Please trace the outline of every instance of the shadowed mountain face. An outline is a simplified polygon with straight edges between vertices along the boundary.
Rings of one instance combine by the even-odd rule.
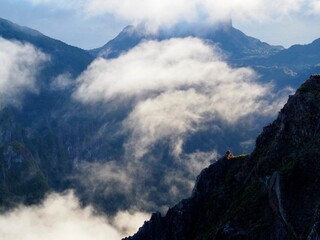
[[[203,239],[315,239],[320,238],[319,229],[320,218],[319,211],[320,197],[319,193],[320,143],[320,75],[314,75],[301,86],[294,95],[289,98],[288,102],[281,111],[277,119],[271,124],[265,127],[261,135],[257,138],[256,147],[251,155],[230,158],[224,157],[201,172],[197,180],[192,196],[188,199],[184,200],[169,210],[164,218],[158,213],[154,214],[149,222],[146,222],[136,235],[126,238],[130,240]]]
[[[70,46],[60,41],[55,40],[27,27],[22,27],[4,19],[0,19],[0,37],[11,41],[19,46],[27,44],[25,48],[29,49],[33,46],[47,56],[46,60],[38,67],[39,71],[35,76],[35,91],[23,92],[22,104],[17,107],[6,106],[0,110],[0,164],[2,172],[0,183],[0,207],[10,206],[22,202],[27,204],[37,202],[50,189],[65,189],[65,175],[71,172],[72,167],[66,144],[59,136],[59,132],[67,130],[66,124],[61,130],[56,120],[70,113],[70,95],[72,84],[59,91],[52,84],[59,75],[65,75],[72,78],[80,74],[93,60],[92,56],[82,49]]]

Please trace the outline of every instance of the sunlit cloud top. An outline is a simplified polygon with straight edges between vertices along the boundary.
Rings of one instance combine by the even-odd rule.
[[[283,103],[283,99],[274,99],[270,102],[265,100],[267,96],[271,98],[272,86],[259,84],[256,80],[258,75],[250,68],[233,68],[224,61],[218,48],[207,44],[198,38],[174,38],[169,40],[159,41],[145,41],[129,51],[115,59],[108,59],[98,58],[76,79],[77,85],[72,97],[83,103],[110,102],[117,100],[129,100],[136,105],[124,123],[124,128],[132,132],[132,141],[127,145],[127,149],[137,158],[143,157],[154,144],[163,140],[168,140],[175,144],[172,148],[174,155],[179,155],[183,140],[187,135],[200,129],[207,121],[219,119],[226,123],[234,124],[244,117],[254,113],[268,115],[275,113]],[[268,112],[268,106],[272,106]]]

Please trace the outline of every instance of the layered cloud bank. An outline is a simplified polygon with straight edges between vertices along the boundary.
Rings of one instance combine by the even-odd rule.
[[[195,179],[202,169],[219,157],[216,149],[188,152],[184,150],[187,140],[200,131],[218,135],[214,139],[218,139],[223,131],[239,127],[239,123],[245,122],[246,128],[251,128],[251,120],[258,117],[274,116],[286,101],[288,90],[275,94],[272,85],[259,83],[257,74],[250,68],[233,68],[225,62],[223,54],[217,47],[210,45],[197,38],[184,38],[159,41],[146,41],[115,59],[108,60],[101,58],[94,61],[82,75],[77,78],[77,86],[72,97],[85,104],[104,103],[106,108],[116,105],[118,109],[125,108],[127,113],[126,118],[122,122],[122,132],[126,133],[125,153],[122,160],[100,163],[82,163],[78,165],[78,180],[87,192],[87,195],[95,196],[97,194],[104,197],[115,196],[120,206],[120,199],[130,198],[130,206],[142,210],[166,209],[168,203],[174,202],[191,192]]]
[[[239,120],[251,114],[269,115],[276,113],[279,106],[284,102],[285,98],[275,97],[272,93],[272,85],[256,83],[257,76],[255,72],[249,68],[233,68],[223,61],[223,56],[217,48],[196,38],[185,38],[160,41],[152,41],[144,42],[116,59],[107,60],[100,58],[93,62],[90,66],[78,79],[78,87],[73,97],[85,103],[118,100],[129,100],[134,103],[134,108],[123,123],[123,128],[131,133],[131,137],[127,145],[127,149],[132,152],[135,158],[142,158],[155,143],[164,140],[172,143],[172,152],[176,155],[180,154],[182,145],[186,136],[201,129],[205,123],[219,119],[227,124],[234,124]]]
[[[149,214],[138,212],[131,213],[126,211],[120,212],[113,218],[109,218],[105,216],[97,215],[91,207],[82,208],[77,199],[71,191],[63,195],[59,194],[50,194],[42,205],[29,207],[23,206],[11,212],[0,215],[0,238],[7,240],[44,240],[42,239],[51,240],[61,239],[68,240],[89,240],[93,239],[100,240],[119,240],[124,237],[135,233],[145,220],[149,218]]]
[[[80,100],[86,102],[90,102],[102,100],[109,100],[116,97],[135,97],[154,92],[161,92],[186,87],[190,88],[200,84],[208,82],[209,75],[214,71],[224,76],[224,70],[228,70],[225,64],[220,61],[216,50],[211,46],[205,44],[202,40],[194,38],[186,38],[184,39],[172,39],[160,42],[156,41],[152,41],[144,42],[116,59],[106,60],[101,58],[95,61],[79,79],[80,85],[75,95]],[[239,74],[251,74],[244,71]],[[215,76],[221,79],[223,76]]]
[[[275,19],[297,13],[302,14],[320,14],[319,2],[316,0],[230,0],[217,0],[213,1],[209,0],[181,0],[175,1],[165,0],[161,1],[149,0],[91,0],[66,1],[60,0],[28,0],[35,4],[49,4],[56,7],[66,9],[73,9],[87,16],[95,16],[105,14],[109,14],[121,19],[126,20],[136,24],[144,23],[152,29],[156,29],[160,26],[171,26],[180,22],[197,22],[201,21],[212,22],[224,21],[231,18],[237,21],[274,21]]]
[[[9,104],[12,105],[19,105],[22,95],[27,91],[36,91],[36,76],[40,68],[42,63],[47,60],[47,56],[29,44],[24,44],[17,42],[12,42],[4,39],[0,37],[0,66],[1,64],[0,73],[0,109]]]

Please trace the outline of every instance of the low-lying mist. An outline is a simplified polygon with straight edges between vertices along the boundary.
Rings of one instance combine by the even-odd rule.
[[[62,194],[52,193],[44,200],[42,204],[35,206],[21,206],[12,211],[0,215],[0,238],[4,240],[54,240],[58,239],[69,240],[90,240],[94,239],[99,240],[119,240],[124,237],[134,234],[138,229],[149,216],[149,214],[142,212],[136,212],[122,211],[112,218],[107,216],[96,213],[94,209],[90,206],[82,207],[77,198],[71,191]]]

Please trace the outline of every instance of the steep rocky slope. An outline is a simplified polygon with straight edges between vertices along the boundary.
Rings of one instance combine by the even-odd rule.
[[[312,75],[297,91],[294,96],[291,96],[275,121],[264,129],[261,135],[257,138],[256,147],[251,155],[229,158],[223,157],[203,171],[198,178],[192,196],[170,209],[163,218],[160,213],[153,214],[150,220],[132,237],[126,239],[131,240],[158,240],[219,239],[319,239],[320,211],[320,196],[319,192],[320,166],[320,75]]]
[[[23,129],[16,125],[10,118],[9,113],[5,112],[0,114],[0,173],[0,209],[7,207],[13,206],[18,203],[22,203],[29,204],[34,203],[43,198],[44,195],[49,189],[47,181],[43,173],[39,168],[38,164],[30,151],[20,142],[15,139],[24,134]]]
[[[58,120],[70,113],[70,109],[75,109],[75,104],[70,103],[70,87],[60,90],[53,89],[52,84],[57,76],[65,74],[71,79],[79,74],[92,62],[93,58],[87,51],[71,46],[46,36],[32,29],[20,26],[0,17],[0,38],[23,43],[31,44],[42,52],[46,54],[49,60],[44,63],[36,77],[37,92],[23,93],[23,104],[17,108],[9,106],[0,109],[0,208],[5,208],[22,202],[27,204],[34,203],[40,200],[50,188],[57,190],[65,188],[66,184],[65,177],[72,170],[70,156],[67,151],[67,146],[59,136],[58,132],[65,132],[66,127],[60,129],[56,127]]]

